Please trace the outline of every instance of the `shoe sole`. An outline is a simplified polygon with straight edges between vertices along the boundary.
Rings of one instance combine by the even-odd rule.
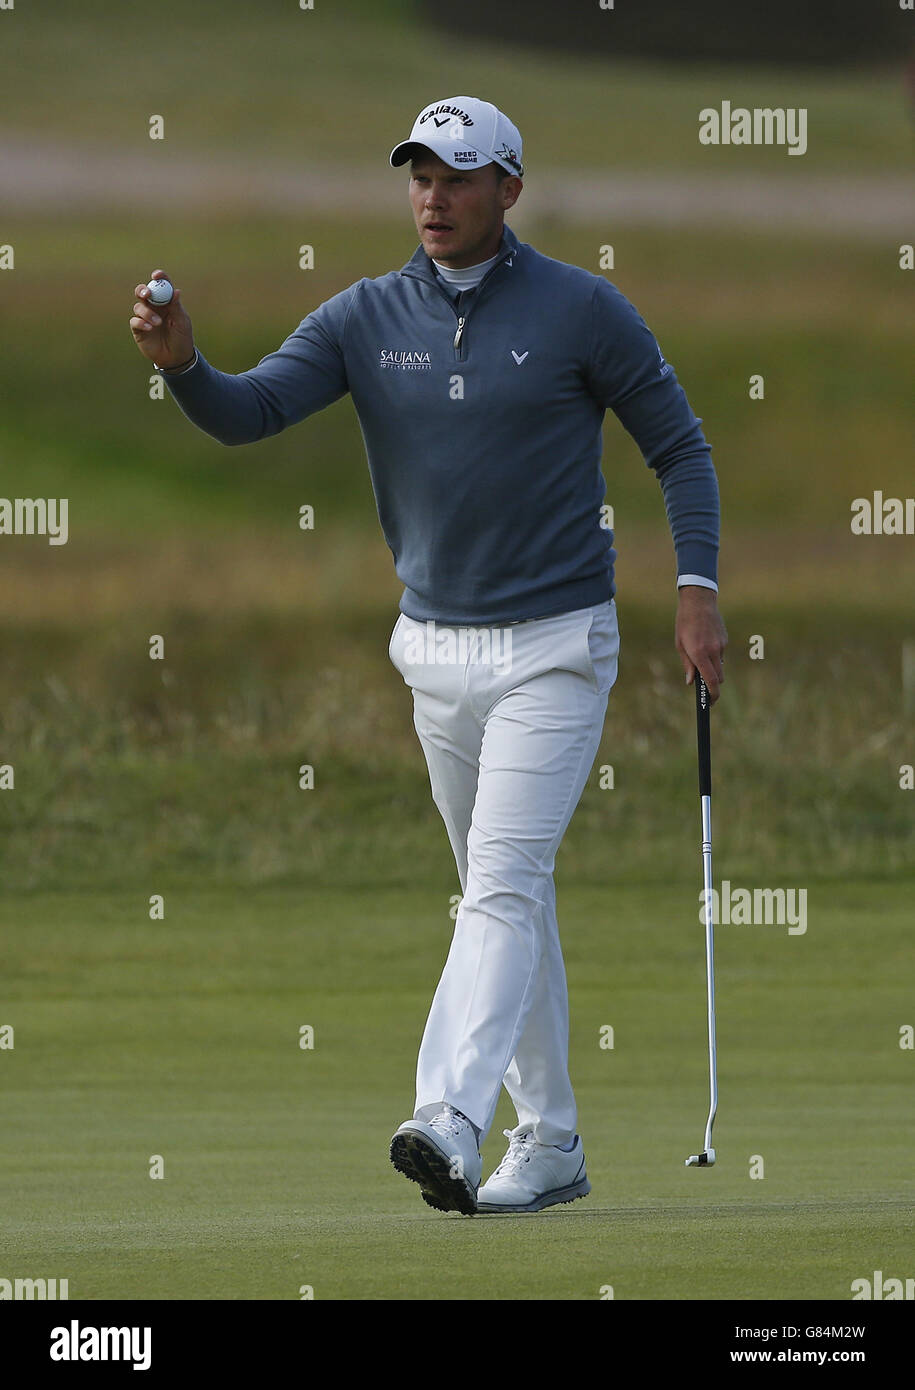
[[[395,1135],[391,1143],[390,1153],[391,1161],[396,1170],[420,1185],[422,1199],[430,1206],[439,1211],[457,1211],[465,1215],[474,1215],[478,1209],[475,1195],[465,1179],[458,1180],[450,1176],[451,1164],[447,1157],[437,1150],[424,1136],[406,1132]]]
[[[522,1205],[511,1205],[480,1201],[477,1205],[477,1211],[482,1214],[507,1213],[533,1213],[553,1205],[568,1204],[589,1194],[591,1190],[590,1182],[586,1178],[570,1186],[541,1194],[529,1203]]]

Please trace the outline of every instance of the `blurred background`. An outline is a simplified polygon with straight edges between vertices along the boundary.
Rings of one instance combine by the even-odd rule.
[[[389,169],[387,155],[428,101],[464,93],[495,101],[523,132],[527,178],[509,224],[543,253],[607,275],[641,311],[676,370],[712,446],[722,494],[721,606],[730,632],[726,687],[713,719],[717,874],[738,883],[829,887],[834,905],[855,904],[844,938],[849,989],[859,977],[863,948],[889,912],[911,923],[914,793],[900,789],[900,766],[915,762],[915,693],[903,681],[906,643],[915,641],[915,537],[852,535],[852,500],[913,493],[912,271],[900,269],[900,247],[915,240],[913,16],[890,3],[641,4],[380,0],[159,1],[49,0],[0,13],[0,246],[14,247],[14,267],[0,271],[0,446],[6,495],[69,498],[69,543],[0,536],[0,762],[15,766],[15,790],[0,793],[0,855],[10,994],[46,1041],[50,1077],[61,1038],[80,1037],[74,1065],[96,1079],[152,998],[169,999],[179,977],[220,1007],[262,985],[265,1038],[286,985],[341,981],[341,955],[413,1000],[389,1061],[406,1105],[409,1065],[449,927],[448,899],[459,887],[412,727],[409,695],[386,655],[401,590],[378,527],[359,429],[349,398],[272,440],[229,451],[190,426],[170,399],[150,399],[150,369],[128,330],[134,286],[161,265],[181,289],[202,352],[222,371],[242,372],[276,347],[312,308],[358,279],[401,267],[416,249],[405,171]],[[628,884],[633,922],[647,923],[644,893],[656,885],[655,918],[689,926],[694,1099],[703,1085],[694,710],[674,648],[675,564],[659,486],[613,415],[607,415],[603,467],[615,516],[622,659],[598,763],[614,766],[615,790],[601,791],[596,768],[557,862],[560,897],[599,944]],[[807,109],[809,149],[699,144],[699,111],[731,105]],[[77,1083],[70,1100],[32,1116],[34,1144],[18,1158],[24,1192],[43,1144],[52,1168],[69,1121],[81,1115]],[[150,1094],[182,1074],[197,1036],[191,1021],[166,1074],[131,1073]],[[568,935],[569,964],[582,1001],[591,982],[583,936]],[[164,894],[170,931],[151,946],[146,899]],[[417,921],[437,921],[426,958],[406,935],[405,902]],[[887,989],[906,977],[893,953],[882,956]],[[138,1113],[130,1140],[158,1152]],[[114,1142],[101,1107],[94,1153]],[[159,1037],[160,1019],[149,1016],[132,1044]],[[315,790],[299,791],[298,768],[315,766]],[[148,659],[150,635],[165,637],[165,661]],[[298,529],[301,505],[315,507],[314,531]],[[301,246],[314,246],[314,270],[299,269]],[[164,140],[147,137],[152,116],[164,117]],[[764,400],[749,398],[752,375],[764,377]],[[116,1082],[110,1116],[128,1114]],[[402,1107],[384,1104],[379,1134]]]
[[[913,538],[851,536],[852,499],[912,491],[911,274],[899,269],[899,246],[913,237],[912,15],[854,4],[617,6],[518,6],[367,0],[300,8],[283,0],[157,5],[52,2],[2,15],[2,241],[15,247],[15,268],[0,274],[4,343],[0,439],[8,494],[70,498],[69,544],[5,536],[0,547],[3,758],[16,764],[17,796],[0,798],[6,888],[117,881],[129,865],[252,880],[403,872],[402,841],[417,838],[447,874],[447,851],[426,799],[404,691],[385,654],[400,591],[378,529],[357,421],[348,398],[276,439],[230,452],[189,426],[170,400],[149,400],[149,372],[127,329],[134,284],[162,264],[180,286],[203,352],[224,371],[242,371],[277,346],[311,308],[357,279],[402,266],[417,245],[402,174],[386,158],[428,100],[465,91],[495,100],[522,129],[528,175],[510,224],[542,252],[608,275],[641,310],[678,373],[712,444],[722,492],[721,604],[731,630],[728,695],[716,713],[722,794],[734,799],[728,849],[740,865],[791,861],[808,873],[911,866],[912,816],[896,770],[913,756],[901,685],[902,643],[912,634]],[[617,847],[613,872],[653,873],[690,850],[671,794],[691,760],[690,714],[672,644],[675,569],[659,488],[612,414],[605,425],[605,474],[615,515],[623,660],[601,757],[618,769],[615,795],[589,794],[566,850],[579,873],[603,873],[608,829]],[[700,146],[698,111],[731,104],[808,108],[809,150],[800,158],[777,146]],[[353,862],[340,811],[377,820]],[[302,761],[321,767],[316,792],[303,797],[292,774]],[[147,637],[166,636],[166,661],[148,660]],[[315,531],[297,529],[300,504],[315,506]],[[765,661],[749,661],[748,638],[765,637]],[[750,375],[765,376],[765,400],[749,399]],[[315,269],[297,268],[301,245],[315,246]],[[164,116],[165,140],[148,139],[150,116]],[[600,272],[603,246],[613,246],[614,269]]]

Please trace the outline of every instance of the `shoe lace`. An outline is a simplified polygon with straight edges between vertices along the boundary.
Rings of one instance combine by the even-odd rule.
[[[457,1139],[461,1134],[462,1129],[468,1122],[465,1118],[459,1115],[452,1106],[446,1104],[440,1112],[429,1121],[430,1126],[447,1139]]]
[[[505,1129],[502,1134],[509,1139],[509,1150],[497,1169],[497,1174],[506,1176],[517,1172],[521,1165],[529,1161],[536,1146],[532,1132],[526,1131],[520,1134],[514,1134],[512,1130]]]

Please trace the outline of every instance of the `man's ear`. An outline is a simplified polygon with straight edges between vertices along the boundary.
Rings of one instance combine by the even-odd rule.
[[[522,181],[518,176],[512,175],[507,179],[502,181],[502,194],[503,208],[506,210],[512,207],[517,201],[523,187]]]

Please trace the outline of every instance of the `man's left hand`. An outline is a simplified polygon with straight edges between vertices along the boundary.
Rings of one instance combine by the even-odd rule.
[[[723,656],[728,640],[726,628],[717,607],[717,595],[714,590],[694,585],[684,585],[678,590],[679,600],[675,630],[675,642],[686,676],[686,684],[692,684],[695,670],[699,670],[708,688],[711,702],[715,703],[719,697],[721,684],[724,680]]]

